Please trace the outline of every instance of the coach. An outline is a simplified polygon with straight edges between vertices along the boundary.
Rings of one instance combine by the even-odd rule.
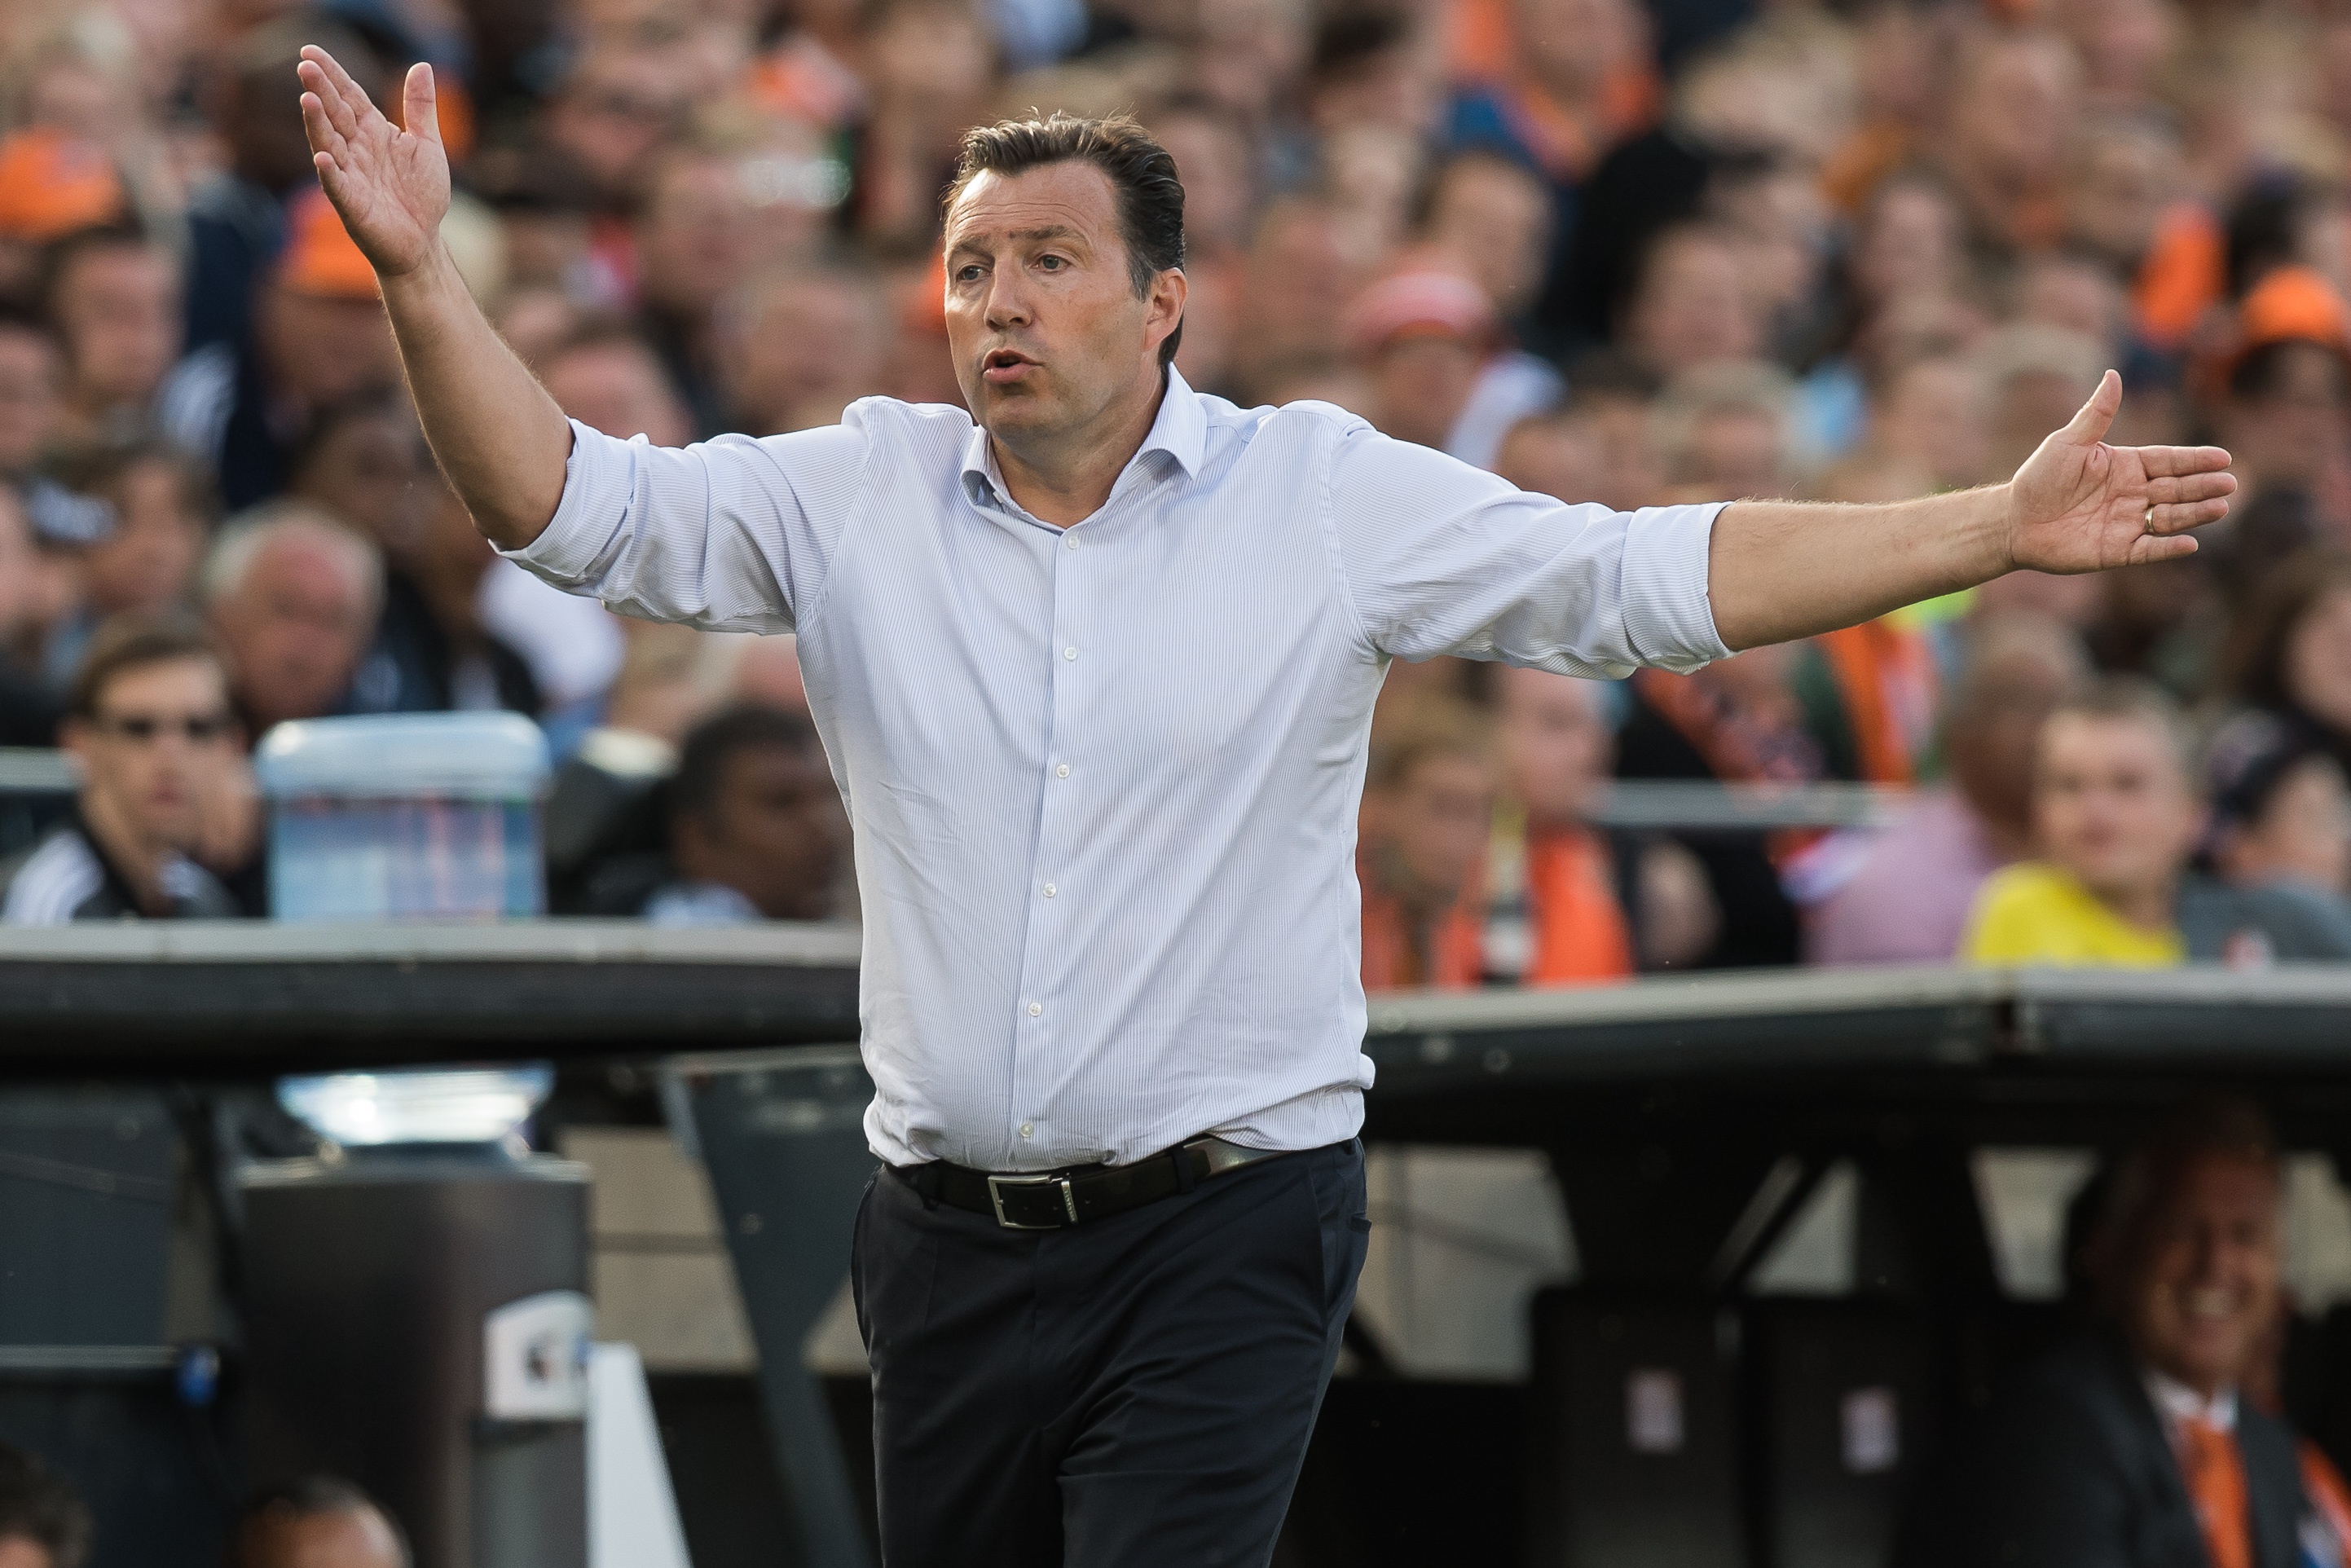
[[[1248,411],[1192,392],[1170,365],[1184,318],[1183,194],[1171,158],[1129,120],[1011,122],[970,132],[946,213],[946,320],[964,410],[865,399],[832,428],[668,450],[570,423],[476,310],[435,233],[449,195],[428,68],[411,71],[400,131],[322,50],[300,65],[305,118],[323,185],[374,266],[432,447],[487,538],[544,579],[629,614],[734,631],[796,631],[812,708],[851,814],[864,921],[862,1048],[877,1089],[865,1130],[883,1163],[861,1213],[852,1271],[872,1366],[883,1558],[892,1565],[1265,1563],[1296,1478],[1364,1258],[1363,1056],[1353,831],[1374,700],[1390,659],[1462,653],[1592,676],[1697,666],[1737,649],[1834,629],[2024,566],[2074,572],[2184,554],[2234,487],[2222,451],[2102,445],[2121,393],[2115,377],[2004,486],[1893,507],[1740,503],[1617,513],[1533,496],[1320,403]]]

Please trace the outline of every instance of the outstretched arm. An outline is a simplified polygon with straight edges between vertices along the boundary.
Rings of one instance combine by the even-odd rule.
[[[1888,506],[1740,501],[1723,511],[1714,526],[1708,557],[1708,596],[1719,637],[1733,650],[1794,639],[1864,622],[1906,604],[1982,582],[2017,569],[2077,573],[2171,559],[2197,549],[2188,531],[2224,517],[2235,486],[2227,452],[2212,447],[2114,447],[2102,441],[2121,403],[2121,379],[2111,370],[2070,424],[2050,435],[2007,484]]]
[[[322,185],[355,241],[375,268],[416,407],[436,459],[486,537],[508,550],[529,545],[547,527],[562,496],[573,432],[556,403],[499,337],[470,297],[437,233],[450,195],[448,162],[440,140],[431,67],[412,67],[403,86],[405,130],[391,124],[332,57],[312,45],[298,67],[305,126]]]

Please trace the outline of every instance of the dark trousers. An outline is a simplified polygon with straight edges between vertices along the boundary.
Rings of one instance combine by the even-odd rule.
[[[876,1478],[884,1568],[1110,1568],[1268,1563],[1304,1455],[1364,1262],[1368,1229],[1362,1145],[1355,1140],[1241,1167],[1125,1214],[1061,1230],[1027,1233],[924,1197],[899,1174],[878,1173],[859,1213],[851,1277],[873,1375]]]

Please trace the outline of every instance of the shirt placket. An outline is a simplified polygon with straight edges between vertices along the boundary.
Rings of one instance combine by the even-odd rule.
[[[1010,1145],[1025,1165],[1036,1164],[1035,1154],[1056,1141],[1047,1108],[1048,1088],[1066,1076],[1068,1064],[1061,1056],[1081,1033],[1064,1013],[1075,999],[1056,990],[1048,977],[1064,974],[1087,890],[1067,882],[1068,857],[1075,845],[1074,825],[1083,820],[1084,792],[1093,786],[1086,771],[1087,739],[1078,717],[1087,708],[1100,659],[1090,659],[1089,635],[1095,630],[1086,590],[1104,536],[1102,525],[1115,503],[1095,517],[1061,531],[1050,549],[1053,565],[1050,623],[1050,718],[1040,789],[1037,846],[1029,871],[1020,1007],[1013,1060]]]

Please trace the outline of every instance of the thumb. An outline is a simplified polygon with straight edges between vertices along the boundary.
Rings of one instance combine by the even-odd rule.
[[[405,78],[403,89],[403,128],[438,147],[442,141],[437,116],[437,103],[433,69],[429,63],[418,62],[411,68]]]
[[[2122,384],[2117,371],[2110,369],[2105,371],[2095,392],[2061,433],[2067,443],[2083,445],[2094,445],[2104,438],[2119,409],[2122,396]]]

